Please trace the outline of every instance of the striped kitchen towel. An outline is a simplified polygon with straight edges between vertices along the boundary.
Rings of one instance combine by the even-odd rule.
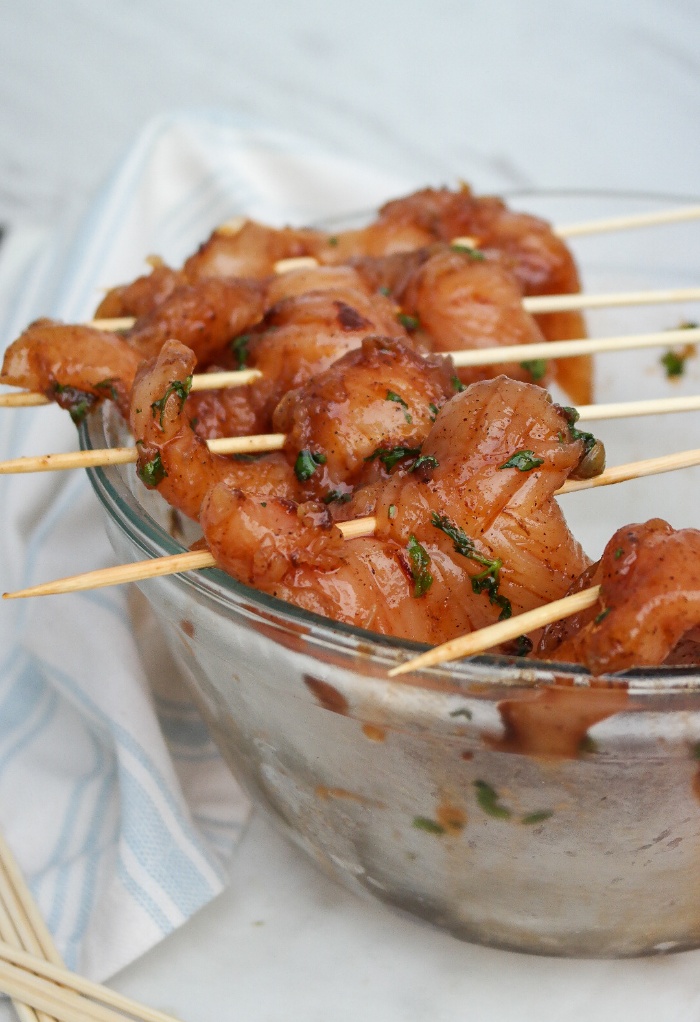
[[[116,588],[66,596],[4,603],[0,608],[0,828],[13,849],[68,965],[98,980],[111,975],[164,937],[223,888],[234,847],[248,816],[248,804],[219,757],[184,690],[173,690],[171,662],[139,591]],[[51,237],[17,234],[0,254],[0,322],[4,347],[33,319],[43,315],[76,322],[90,317],[104,288],[145,272],[144,257],[155,252],[177,266],[219,222],[241,213],[272,222],[305,223],[370,207],[416,183],[394,179],[327,153],[311,142],[225,114],[194,111],[163,116],[144,129],[78,224]],[[114,563],[90,484],[82,471],[5,477],[0,481],[0,572],[3,591]],[[76,448],[76,433],[66,414],[54,407],[5,411],[0,418],[0,458]],[[135,641],[136,629],[149,655],[145,663]]]

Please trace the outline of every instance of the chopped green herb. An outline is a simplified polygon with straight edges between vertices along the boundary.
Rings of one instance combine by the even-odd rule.
[[[420,816],[416,816],[413,821],[413,826],[417,829],[439,836],[445,834],[445,828],[440,824],[432,819]]]
[[[615,550],[614,555],[614,559],[616,560],[623,556],[624,550],[622,547],[619,547]]]
[[[528,372],[536,383],[546,375],[548,363],[546,359],[535,359],[533,360],[527,360],[520,363],[520,366]]]
[[[457,243],[450,246],[454,251],[467,254],[473,261],[484,261],[486,257],[484,252],[479,249],[463,244]]]
[[[500,570],[502,566],[501,558],[490,559],[479,554],[473,541],[446,516],[441,516],[434,512],[431,516],[431,521],[434,526],[442,531],[453,541],[455,551],[477,563],[485,566],[484,571],[472,577],[471,581],[472,589],[475,594],[486,592],[492,605],[497,605],[502,609],[498,620],[504,620],[512,616],[512,607],[510,601],[498,592],[500,581]]]
[[[390,289],[386,286],[382,286],[378,289],[380,294],[384,295],[386,297],[390,297],[391,293]]]
[[[414,582],[414,597],[422,597],[427,593],[433,582],[433,577],[429,570],[430,558],[423,546],[416,539],[411,533],[407,546],[407,550],[411,564],[411,572]]]
[[[192,418],[191,417],[189,425],[190,425],[190,429],[195,430],[199,422],[199,418],[196,416]]]
[[[514,468],[524,473],[538,467],[544,463],[544,459],[535,456],[533,451],[528,449],[524,449],[515,452],[505,463],[499,466],[499,469]]]
[[[189,375],[184,381],[176,380],[169,384],[162,398],[152,403],[151,406],[152,413],[154,418],[159,414],[159,425],[163,429],[163,421],[166,405],[169,398],[174,393],[180,400],[180,410],[181,412],[192,385],[192,375]]]
[[[155,488],[168,475],[162,462],[160,452],[156,452],[154,456],[137,470],[140,480],[149,488]]]
[[[397,513],[397,509],[395,504],[390,504],[388,510],[388,519],[394,519]]]
[[[99,400],[96,396],[84,391],[56,383],[53,387],[53,392],[57,402],[61,407],[68,411],[72,420],[76,426],[80,425],[95,404]]]
[[[451,377],[451,383],[453,387],[456,392],[462,392],[467,389],[465,386],[456,375]]]
[[[611,612],[611,608],[606,608],[597,615],[594,620],[594,624],[598,624],[602,622]]]
[[[325,454],[314,452],[307,450],[301,450],[298,455],[294,467],[295,474],[300,482],[308,480],[316,471],[319,466],[325,463],[327,459]]]
[[[230,349],[236,360],[236,369],[241,370],[245,368],[247,364],[248,354],[248,346],[251,339],[250,335],[244,334],[232,340],[229,345]]]
[[[411,424],[413,420],[411,415],[408,411],[408,405],[405,400],[392,390],[387,390],[386,399],[388,401],[396,402],[404,408],[404,416],[407,423]]]
[[[403,313],[399,313],[397,316],[398,321],[409,331],[413,331],[419,328],[420,324],[418,317]]]
[[[339,242],[337,237],[336,236],[332,236],[327,239],[328,244],[333,247],[337,246]]]
[[[519,635],[514,641],[513,645],[514,647],[512,655],[522,657],[529,655],[532,651],[534,645],[527,635]]]
[[[534,825],[549,819],[553,814],[553,810],[539,810],[525,815],[521,817],[521,823],[525,825]]]
[[[667,378],[678,378],[685,374],[685,362],[688,357],[687,353],[677,351],[673,349],[668,349],[665,354],[661,356],[659,361],[665,369]]]
[[[584,444],[584,453],[588,453],[598,441],[593,434],[575,428],[575,424],[581,416],[578,410],[569,406],[559,406],[568,421],[570,437],[572,441],[582,440]]]
[[[261,503],[261,507],[265,508],[267,507],[267,503],[268,502],[264,501],[262,502]]]
[[[469,709],[465,708],[459,708],[455,710],[450,712],[449,716],[453,718],[460,717],[464,717],[471,721],[473,714]]]
[[[439,467],[439,463],[435,457],[431,455],[420,455],[412,465],[410,471],[413,472],[420,468],[426,468],[435,469]]]
[[[509,819],[512,815],[512,811],[499,802],[497,791],[487,783],[481,780],[476,780],[474,783],[477,793],[477,800],[479,805],[485,812],[494,817],[500,819]]]
[[[243,463],[253,463],[258,461],[264,457],[264,453],[239,453],[232,456],[235,461]]]
[[[341,504],[349,502],[352,498],[352,494],[348,492],[345,493],[337,490],[333,490],[323,497],[323,503],[330,504],[335,502]]]
[[[114,385],[115,381],[115,378],[108,378],[95,384],[95,389],[104,390],[108,391],[111,399],[117,402],[118,398],[118,394]]]
[[[420,448],[411,448],[399,445],[392,448],[378,448],[370,455],[363,460],[368,461],[379,459],[389,472],[391,471],[396,464],[404,458],[409,457],[417,457],[420,453]]]
[[[439,410],[435,404],[429,402],[428,406],[431,414],[430,416],[431,422],[434,422],[438,414]]]

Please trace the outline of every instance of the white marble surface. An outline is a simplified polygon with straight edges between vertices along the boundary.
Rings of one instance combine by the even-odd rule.
[[[493,0],[489,4],[472,0],[356,0],[352,3],[201,0],[197,3],[160,0],[4,0],[0,44],[0,222],[49,226],[71,207],[81,206],[144,120],[163,109],[186,106],[224,106],[301,130],[350,155],[436,183],[462,173],[480,189],[519,187],[609,187],[693,196],[700,194],[697,127],[700,111],[700,7],[695,0],[567,0]],[[470,947],[376,906],[359,903],[311,868],[258,818],[242,843],[228,892],[114,981],[119,988],[194,1022],[233,1017],[249,1020],[383,1019],[388,1022],[472,1018],[481,1022],[657,1021],[696,1022],[700,1014],[699,953],[635,962],[572,962],[537,959]]]

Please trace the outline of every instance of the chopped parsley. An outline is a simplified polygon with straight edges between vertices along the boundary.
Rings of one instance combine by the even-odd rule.
[[[440,836],[445,834],[445,828],[440,824],[432,819],[420,816],[416,816],[413,821],[413,826],[417,829],[422,830],[428,833]]]
[[[250,335],[244,334],[232,340],[229,345],[230,349],[236,360],[236,369],[241,370],[246,367],[249,353],[248,346],[251,339]]]
[[[519,366],[529,372],[533,380],[537,382],[543,378],[547,371],[547,360],[543,359],[535,359],[521,362]]]
[[[370,455],[363,460],[368,461],[379,459],[389,472],[393,469],[398,462],[407,457],[416,457],[420,455],[420,447],[411,448],[400,445],[390,448],[385,448],[379,447]]]
[[[667,378],[678,378],[684,375],[685,371],[685,363],[688,356],[688,352],[682,352],[672,349],[668,349],[665,354],[661,356],[659,361],[666,371]]]
[[[431,455],[420,455],[411,466],[410,471],[413,472],[420,468],[426,468],[435,469],[439,467],[439,463],[435,457]]]
[[[478,553],[474,542],[446,516],[433,512],[431,516],[432,525],[444,532],[453,542],[455,551],[475,562],[484,566],[484,570],[471,578],[472,591],[477,595],[485,591],[488,596],[490,603],[501,608],[499,620],[504,620],[512,616],[512,607],[510,601],[498,592],[500,583],[500,573],[502,562],[501,558],[490,559]]]
[[[451,377],[451,383],[454,389],[457,393],[462,392],[467,389],[465,386],[456,375]]]
[[[469,709],[465,708],[459,708],[455,710],[450,712],[449,716],[453,718],[460,717],[464,717],[469,720],[471,720],[473,715]]]
[[[343,504],[348,502],[351,500],[352,494],[348,492],[342,492],[337,490],[333,490],[323,497],[323,503],[326,504],[336,503]]]
[[[534,825],[543,822],[551,817],[553,814],[553,810],[540,810],[522,816],[520,822],[525,825]]]
[[[477,248],[463,244],[458,243],[450,245],[454,251],[466,254],[474,261],[484,261],[486,257],[484,252]]]
[[[68,412],[76,426],[80,425],[95,404],[99,399],[94,395],[76,388],[55,383],[53,387],[53,393],[58,404]]]
[[[575,423],[580,419],[580,414],[577,409],[569,406],[559,406],[562,412],[568,421],[570,437],[572,441],[582,440],[584,444],[584,453],[588,454],[598,441],[592,433],[579,430],[575,427]]]
[[[165,410],[167,402],[170,396],[174,394],[180,399],[180,410],[181,412],[192,385],[192,375],[189,375],[184,381],[176,380],[169,384],[163,396],[151,404],[151,408],[153,417],[159,416],[159,424],[162,430]]]
[[[431,422],[435,422],[439,410],[435,404],[429,402],[428,406],[431,414],[430,416]]]
[[[386,400],[394,402],[403,407],[405,421],[409,424],[413,423],[412,417],[408,410],[408,405],[403,398],[392,390],[387,390],[386,396]]]
[[[433,582],[433,577],[429,570],[430,558],[423,546],[416,539],[411,533],[407,546],[407,551],[409,556],[411,572],[414,582],[414,597],[422,597],[427,593]]]
[[[137,471],[140,479],[148,488],[155,488],[168,475],[162,462],[160,452],[157,452],[152,458],[139,467]]]
[[[522,657],[529,655],[533,649],[533,644],[527,635],[520,635],[513,642],[513,656]]]
[[[335,236],[330,236],[327,240],[328,245],[333,247],[337,246],[339,242],[337,237]]]
[[[325,454],[321,453],[313,452],[309,450],[301,450],[296,459],[294,467],[294,471],[299,481],[303,482],[309,479],[316,471],[319,466],[325,463],[327,459]]]
[[[624,550],[622,547],[619,547],[615,550],[614,555],[614,559],[617,560],[622,556],[623,556]]]
[[[388,519],[394,519],[397,513],[397,509],[395,504],[390,504],[388,510]]]
[[[499,469],[514,468],[524,473],[538,467],[544,463],[544,459],[535,456],[533,451],[528,449],[524,449],[515,452],[506,462],[498,467]]]
[[[398,321],[409,331],[414,331],[419,328],[420,324],[418,317],[403,313],[399,313],[397,316]]]
[[[598,624],[602,622],[610,613],[612,608],[606,608],[597,615],[594,620],[594,624]]]
[[[386,297],[390,297],[391,293],[390,289],[386,286],[380,286],[378,290],[379,290],[379,293]]]
[[[512,814],[511,810],[499,802],[498,794],[494,788],[486,782],[481,780],[477,780],[473,783],[477,793],[477,801],[480,807],[488,814],[498,819],[507,819],[511,818]]]
[[[95,384],[95,389],[108,391],[111,400],[118,401],[118,394],[115,386],[116,378],[109,378]]]

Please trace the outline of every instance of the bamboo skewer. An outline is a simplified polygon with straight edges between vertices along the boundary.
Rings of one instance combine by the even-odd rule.
[[[0,474],[25,474],[37,472],[66,470],[135,463],[138,459],[137,447],[121,447],[19,457],[0,462]],[[583,405],[578,408],[580,422],[696,411],[700,410],[700,395],[692,395],[669,398],[595,405]],[[209,439],[207,444],[211,452],[226,455],[261,453],[283,450],[287,435],[280,433]]]
[[[102,985],[93,982],[63,967],[41,959],[24,951],[12,947],[4,942],[0,942],[0,961],[16,967],[17,971],[10,970],[5,974],[19,979],[18,972],[26,973],[27,984],[37,977],[49,982],[53,988],[50,993],[59,1000],[64,991],[72,992],[85,997],[145,1022],[173,1022],[173,1017],[157,1010],[141,1004]],[[89,1001],[80,1000],[85,1011],[89,1011],[91,1006]],[[112,1019],[119,1017],[123,1021],[123,1016],[110,1015]],[[48,991],[48,987],[41,986],[41,991]],[[4,984],[0,976],[0,987]]]
[[[669,224],[700,218],[700,205],[689,205],[683,207],[629,215],[605,218],[590,221],[578,222],[556,226],[553,230],[555,234],[561,238],[567,238],[585,235]]]
[[[43,957],[60,966],[62,962],[52,938],[28,888],[22,874],[6,841],[0,834],[0,937],[10,945]],[[52,1016],[23,1004],[17,1010],[23,1022],[51,1022]]]
[[[498,363],[519,363],[541,358],[548,359],[573,357],[583,355],[669,346],[676,344],[697,343],[700,339],[700,328],[693,327],[645,334],[621,335],[602,338],[586,338],[528,344],[462,350],[449,352],[457,368]]]
[[[216,561],[209,551],[190,551],[123,565],[91,571],[3,594],[3,599],[12,599],[61,594],[83,591],[206,568],[216,567]],[[567,481],[554,495],[559,495],[685,468],[700,465],[700,449],[696,449],[614,467],[591,479]],[[369,516],[337,524],[345,539],[350,539],[373,534],[377,524],[375,516]]]
[[[388,676],[392,678],[419,669],[476,654],[571,615],[590,608],[598,598],[601,587],[595,586],[532,610],[434,647],[423,654],[388,671]]]
[[[193,374],[190,392],[232,388],[248,385],[263,377],[262,371],[255,369],[242,369],[240,370]],[[25,391],[10,393],[0,394],[0,407],[15,407],[38,406],[52,403],[50,399],[40,393]]]
[[[670,346],[677,343],[690,344],[700,340],[700,328],[693,327],[642,334],[622,335],[603,338],[584,338],[561,341],[550,341],[524,345],[490,346],[486,348],[466,349],[443,353],[450,354],[456,367],[460,368],[501,363],[518,363],[541,358],[548,359],[573,357],[582,355]],[[192,379],[191,392],[243,386],[254,382],[264,376],[257,368],[240,370],[195,374]],[[0,394],[0,407],[33,407],[51,404],[51,400],[43,394],[27,391]],[[588,307],[594,307],[593,302],[599,300],[602,296],[572,296],[588,300]],[[690,289],[696,298],[700,299],[700,289]]]

